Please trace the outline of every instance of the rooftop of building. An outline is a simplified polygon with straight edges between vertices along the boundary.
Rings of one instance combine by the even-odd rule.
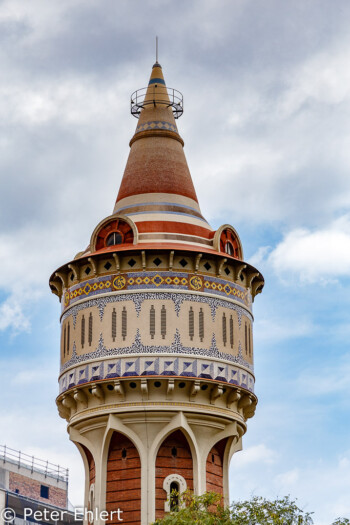
[[[1,461],[4,467],[6,464],[14,466],[25,472],[27,470],[29,475],[30,474],[36,473],[45,477],[68,484],[69,476],[69,469],[42,459],[37,458],[33,455],[29,455],[17,450],[10,448],[5,445],[0,445],[0,463]]]

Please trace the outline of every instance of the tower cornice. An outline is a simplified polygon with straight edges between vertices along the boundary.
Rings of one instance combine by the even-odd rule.
[[[112,248],[86,254],[59,267],[50,277],[50,288],[61,300],[64,293],[68,288],[101,276],[125,273],[131,273],[150,271],[157,273],[178,271],[184,274],[189,272],[199,273],[204,277],[212,278],[216,277],[228,282],[237,282],[238,286],[247,285],[253,300],[257,294],[262,292],[264,284],[264,278],[258,270],[251,265],[226,254],[206,249],[201,247],[196,251],[191,247],[184,245],[172,245],[165,246],[161,244],[156,248],[153,244],[139,244],[120,247],[117,251]],[[158,253],[164,263],[161,267],[157,267],[153,262],[156,258]],[[188,257],[191,262],[184,267],[180,263],[182,255]],[[134,265],[130,266],[128,262],[134,253],[137,258]],[[174,266],[174,257],[177,262]]]

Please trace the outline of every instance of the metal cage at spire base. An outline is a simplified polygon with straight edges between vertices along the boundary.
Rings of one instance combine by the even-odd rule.
[[[142,109],[148,106],[155,106],[160,105],[173,108],[172,109],[175,119],[178,119],[183,113],[183,96],[181,92],[173,88],[166,87],[160,84],[158,92],[155,84],[152,96],[145,100],[148,87],[142,88],[132,93],[131,98],[131,113],[135,118],[139,118]],[[163,93],[166,89],[167,96]]]

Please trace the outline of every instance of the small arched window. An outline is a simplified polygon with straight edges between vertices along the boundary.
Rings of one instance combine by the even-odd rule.
[[[134,240],[134,232],[131,224],[120,218],[114,218],[109,220],[104,224],[102,226],[96,235],[96,241],[93,241],[92,248],[96,250],[102,249],[106,247],[110,247],[122,244],[132,244]]]
[[[179,485],[177,482],[173,481],[170,485],[170,511],[174,512],[179,510]]]
[[[122,233],[118,232],[113,232],[108,235],[106,242],[106,246],[111,246],[118,245],[123,243],[123,237]]]
[[[180,505],[179,496],[181,494],[187,490],[187,484],[185,479],[181,475],[177,474],[170,474],[164,479],[163,484],[163,488],[167,495],[167,499],[164,504],[164,508],[165,512],[167,512],[179,510]]]
[[[219,246],[219,251],[223,252],[232,257],[238,258],[242,258],[242,251],[241,247],[240,242],[236,233],[230,227],[223,229],[220,235]]]
[[[232,256],[234,252],[233,247],[231,243],[227,241],[225,244],[225,253],[227,253],[227,254]]]

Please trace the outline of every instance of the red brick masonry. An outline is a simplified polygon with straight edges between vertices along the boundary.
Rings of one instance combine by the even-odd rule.
[[[41,482],[26,476],[13,472],[9,472],[9,490],[15,492],[17,488],[20,495],[63,508],[67,508],[67,491],[45,482]],[[48,486],[49,488],[49,499],[40,497],[40,489],[41,485]]]
[[[118,433],[114,433],[111,440],[110,444],[107,467],[107,481],[106,510],[109,512],[117,510],[119,508],[123,511],[121,515],[124,524],[139,525],[141,518],[141,464],[139,455],[137,449],[127,437]],[[121,523],[115,514],[113,519],[107,523]]]

